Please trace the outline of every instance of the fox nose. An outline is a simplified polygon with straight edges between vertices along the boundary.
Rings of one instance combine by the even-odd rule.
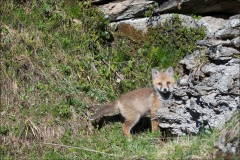
[[[167,88],[163,88],[164,93],[165,92],[169,90]]]

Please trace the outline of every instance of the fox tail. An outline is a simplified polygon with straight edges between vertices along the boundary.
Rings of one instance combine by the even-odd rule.
[[[108,104],[98,110],[97,111],[94,115],[93,117],[89,118],[90,121],[99,120],[102,116],[112,114],[110,115],[115,114],[116,114],[116,113],[118,110],[118,108],[116,104],[115,103],[115,102]]]

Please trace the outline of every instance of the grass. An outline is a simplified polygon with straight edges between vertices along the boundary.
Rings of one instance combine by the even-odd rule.
[[[84,136],[84,133],[78,133],[74,137],[70,132],[66,131],[60,139],[60,143],[42,142],[33,142],[32,144],[34,147],[30,151],[26,150],[25,154],[30,154],[29,156],[34,158],[45,159],[53,159],[57,158],[70,159],[77,159],[81,156],[81,159],[161,159],[164,157],[163,159],[184,159],[188,157],[201,157],[204,159],[211,159],[211,152],[213,149],[213,144],[216,139],[216,135],[212,134],[210,139],[208,135],[204,135],[200,137],[186,137],[172,138],[165,143],[162,138],[158,134],[154,134],[146,131],[141,133],[135,134],[132,139],[128,139],[122,134],[121,127],[121,123],[117,123],[110,126],[106,126],[99,131],[95,131],[91,134],[87,133]],[[41,151],[44,153],[37,153]],[[199,152],[199,147],[201,148]]]
[[[166,138],[161,137],[159,133],[151,133],[148,128],[134,133],[132,139],[129,139],[124,136],[121,130],[122,125],[121,122],[116,122],[106,121],[104,126],[99,130],[91,128],[91,124],[88,128],[89,129],[79,128],[73,131],[74,127],[66,127],[65,130],[59,138],[58,142],[52,142],[51,136],[56,135],[59,130],[56,128],[49,128],[41,131],[29,120],[25,120],[25,126],[26,130],[22,134],[25,140],[31,132],[35,131],[36,134],[42,134],[46,138],[47,136],[51,139],[43,141],[28,141],[32,145],[27,147],[23,150],[25,155],[32,159],[80,159],[104,159],[167,159],[171,160],[180,159],[213,159],[213,154],[215,150],[214,145],[221,133],[218,131],[213,131],[213,133],[203,133],[197,136],[168,137]],[[238,118],[235,116],[226,126],[223,130],[235,125]],[[134,130],[140,127],[145,121],[142,120]],[[16,159],[19,155],[15,156],[10,157]],[[72,122],[72,126],[78,122]],[[7,158],[9,154],[5,154],[5,158]],[[26,129],[28,125],[29,130]],[[3,131],[5,130],[3,126]],[[23,142],[18,140],[19,142]]]
[[[149,127],[149,118],[136,126],[132,140],[128,139],[123,135],[121,121],[104,121],[103,126],[99,130],[95,128],[87,120],[96,110],[104,104],[115,99],[125,92],[138,88],[151,86],[150,80],[152,67],[166,68],[177,64],[181,57],[175,55],[180,53],[176,50],[168,49],[174,47],[149,46],[149,42],[136,41],[136,35],[141,40],[140,32],[136,31],[129,37],[119,32],[112,31],[109,27],[109,19],[96,8],[92,7],[89,2],[76,3],[72,5],[65,5],[64,1],[54,0],[27,1],[19,0],[4,1],[0,0],[0,30],[1,34],[0,45],[0,85],[1,91],[0,100],[0,159],[164,159],[185,158],[191,156],[209,157],[215,138],[215,133],[210,136],[191,137],[171,138],[167,141],[161,137],[159,133],[151,133]],[[204,146],[202,152],[197,152],[196,148]],[[152,37],[144,37],[146,41]],[[205,144],[209,144],[209,150]],[[191,44],[191,49],[195,47]],[[206,151],[206,155],[201,154]]]

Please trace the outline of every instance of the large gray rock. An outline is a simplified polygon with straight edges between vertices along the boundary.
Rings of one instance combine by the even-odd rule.
[[[216,38],[225,39],[232,39],[240,36],[240,31],[239,33],[240,29],[240,28],[231,29],[229,28],[226,28],[222,29],[216,32],[215,34]]]
[[[179,14],[179,18],[183,21],[182,24],[184,26],[195,28],[204,26],[206,28],[206,32],[209,36],[210,35],[214,34],[217,30],[221,29],[226,26],[226,24],[230,21],[221,18],[217,18],[206,16],[208,17],[203,17],[200,19],[195,19],[190,16]],[[117,22],[112,22],[111,25],[112,26],[116,24],[126,23],[138,30],[140,30],[144,33],[146,33],[149,26],[155,26],[163,23],[167,20],[169,20],[175,15],[173,14],[162,14],[162,15],[151,17],[153,18],[148,18],[134,19],[124,20]]]
[[[235,63],[229,67],[227,64],[223,65],[218,65],[211,63],[199,69],[200,75],[196,70],[189,75],[185,75],[176,82],[173,93],[174,95],[172,100],[164,104],[157,112],[156,116],[159,120],[159,127],[167,129],[173,134],[177,135],[194,134],[198,134],[202,129],[209,130],[215,128],[220,129],[225,122],[229,120],[237,110],[237,108],[239,105],[239,69],[240,65]]]
[[[235,38],[240,37],[240,14],[230,17],[229,21],[222,27],[223,28],[219,30],[215,33],[215,37],[221,39],[231,39]]]
[[[199,19],[195,19],[195,20],[199,27],[202,26],[206,27],[206,32],[209,36],[210,35],[214,33],[225,25],[226,25],[227,22],[228,21],[222,18],[216,18],[209,16],[205,16],[207,17],[203,17]]]
[[[110,20],[115,21],[139,17],[143,17],[145,9],[146,10],[147,10],[148,6],[154,3],[154,1],[142,0],[126,0],[124,1],[113,1],[113,2],[102,5],[99,6],[100,10],[106,14],[110,16]]]
[[[159,121],[159,126],[170,131],[171,133],[176,135],[197,134],[202,130],[210,131],[214,128],[219,129],[236,113],[240,105],[239,99],[240,93],[240,87],[239,83],[240,79],[240,64],[239,37],[238,35],[228,36],[226,41],[226,32],[218,32],[223,29],[228,30],[231,34],[239,26],[238,21],[233,22],[239,15],[231,17],[225,24],[223,28],[219,28],[214,34],[209,35],[203,40],[199,40],[197,43],[199,49],[188,55],[182,60],[180,62],[189,73],[184,75],[178,80],[174,86],[173,95],[173,99],[167,102],[164,102],[163,106],[158,109],[156,117]]]
[[[203,1],[195,0],[165,0],[161,1],[137,0],[114,0],[110,1],[102,0],[93,0],[93,4],[97,5],[100,9],[102,11],[110,16],[111,21],[116,21],[129,19],[134,18],[144,18],[146,11],[153,7],[154,8],[153,13],[157,14],[161,13],[170,13],[189,14],[204,15],[217,13],[216,14],[239,14],[239,1],[235,0],[207,0]]]
[[[210,58],[214,60],[231,60],[233,55],[237,55],[238,54],[239,56],[240,52],[239,51],[233,48],[227,47],[223,47],[222,45],[218,45],[218,46],[210,48],[210,53],[209,58]]]

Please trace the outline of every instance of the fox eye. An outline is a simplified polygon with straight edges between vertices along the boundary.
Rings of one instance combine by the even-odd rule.
[[[169,83],[171,82],[167,82],[167,85],[171,84]]]
[[[160,85],[162,85],[162,83],[157,83]]]

